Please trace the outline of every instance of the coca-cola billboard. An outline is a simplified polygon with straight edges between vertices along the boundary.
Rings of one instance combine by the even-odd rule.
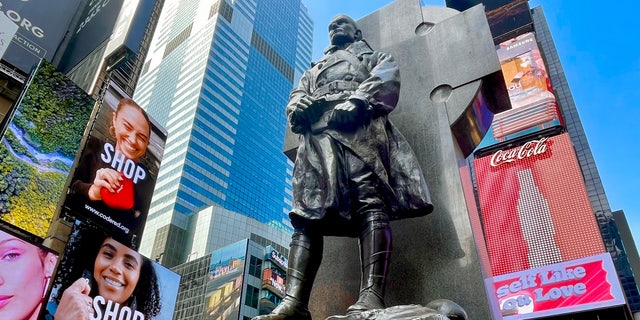
[[[595,255],[605,252],[592,208],[585,187],[581,172],[569,137],[566,133],[561,135],[532,140],[515,148],[500,150],[474,161],[482,223],[486,240],[492,275],[496,276]]]

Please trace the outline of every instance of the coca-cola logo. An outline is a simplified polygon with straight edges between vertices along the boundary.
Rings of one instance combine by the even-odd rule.
[[[500,150],[494,153],[491,158],[490,165],[494,167],[509,163],[513,163],[518,160],[521,160],[527,158],[544,154],[547,150],[547,143],[548,138],[544,137],[539,140],[533,140],[526,143],[519,148],[516,148],[504,151],[505,150]]]

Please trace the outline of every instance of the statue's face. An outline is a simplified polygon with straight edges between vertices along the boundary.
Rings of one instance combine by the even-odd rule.
[[[329,32],[329,36],[330,40],[333,45],[339,45],[353,43],[356,39],[356,33],[358,30],[356,26],[354,21],[349,17],[344,15],[338,15],[331,21],[328,28]]]

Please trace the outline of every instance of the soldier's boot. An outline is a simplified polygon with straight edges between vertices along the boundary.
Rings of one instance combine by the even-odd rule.
[[[350,306],[347,310],[347,314],[352,314],[375,309],[384,309],[384,292],[385,284],[391,251],[391,231],[386,213],[374,213],[367,215],[364,227],[360,237],[360,254],[362,273],[359,297],[356,303]]]
[[[322,259],[323,243],[322,236],[316,236],[312,237],[296,231],[292,237],[289,256],[285,289],[285,296],[281,303],[269,314],[253,318],[253,320],[311,320],[311,315],[308,309],[308,305],[313,284],[316,275]]]

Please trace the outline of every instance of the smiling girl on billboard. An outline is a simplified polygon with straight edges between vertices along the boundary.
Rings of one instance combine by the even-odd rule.
[[[151,261],[110,236],[93,228],[76,227],[70,241],[55,282],[56,288],[48,307],[48,312],[57,320],[108,319],[151,320],[160,313],[162,305],[157,275]]]
[[[65,204],[74,213],[83,215],[116,232],[123,233],[130,239],[141,232],[151,199],[155,182],[144,162],[151,137],[151,124],[149,118],[139,105],[129,98],[123,98],[119,102],[110,119],[106,136],[110,137],[106,142],[96,136],[99,127],[100,119],[96,120],[96,124],[87,143],[70,186]]]

